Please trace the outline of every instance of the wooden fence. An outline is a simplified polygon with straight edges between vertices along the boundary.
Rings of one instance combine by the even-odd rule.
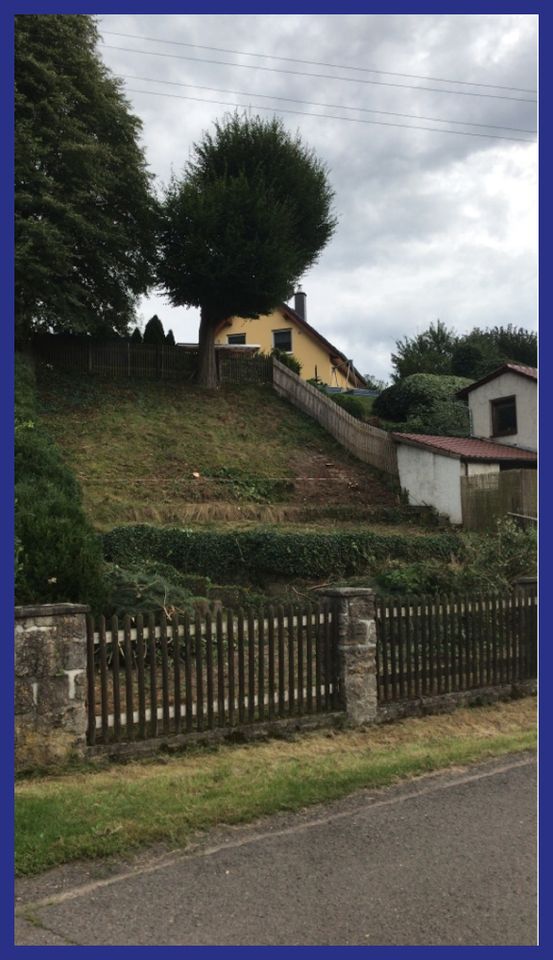
[[[537,518],[537,471],[532,469],[518,469],[489,474],[484,474],[461,478],[461,495],[463,526],[470,530],[484,530],[492,528],[498,519],[509,514],[516,514],[525,517]]]
[[[413,699],[460,691],[520,682],[536,677],[537,637],[537,593],[535,587],[487,597],[456,597],[378,598],[376,603],[378,696],[381,702]]]
[[[33,352],[42,359],[61,369],[113,378],[178,379],[192,382],[196,372],[198,356],[197,351],[167,344],[153,345],[122,340],[100,342],[88,338],[68,337],[42,333],[33,339]],[[218,375],[221,382],[232,383],[256,383],[272,381],[272,358],[268,356],[242,356],[216,350]]]
[[[264,614],[254,615],[253,611],[174,617],[169,621],[165,614],[122,618],[87,620],[87,675],[88,741],[90,745],[150,738],[323,712],[338,709],[339,693],[333,618],[329,606],[322,604],[298,609],[268,608]]]
[[[297,407],[315,419],[347,449],[359,459],[381,470],[394,475],[398,475],[397,456],[395,444],[386,431],[357,420],[320,391],[275,359],[273,363],[273,384],[277,393],[287,399]]]

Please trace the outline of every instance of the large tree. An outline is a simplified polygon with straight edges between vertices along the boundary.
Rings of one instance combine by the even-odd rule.
[[[200,307],[198,381],[211,388],[216,384],[214,337],[219,323],[234,315],[249,318],[268,312],[289,295],[303,273],[314,263],[337,225],[332,212],[333,192],[329,185],[326,169],[299,137],[290,136],[279,119],[266,120],[234,114],[215,124],[214,134],[207,133],[196,146],[181,178],[170,180],[163,203],[158,276],[173,304]]]
[[[95,52],[97,32],[93,18],[85,15],[17,15],[15,38],[15,280],[16,326],[19,338],[35,330],[101,333],[111,330],[124,334],[133,317],[136,298],[150,286],[155,250],[155,202],[143,152],[139,144],[140,122],[131,112],[117,80],[111,76]]]
[[[396,342],[396,353],[391,355],[392,364],[395,369],[393,375],[394,382],[417,373],[446,374],[451,373],[451,359],[452,351],[457,341],[456,333],[438,319],[435,324],[431,323],[427,330],[411,338],[406,337]]]

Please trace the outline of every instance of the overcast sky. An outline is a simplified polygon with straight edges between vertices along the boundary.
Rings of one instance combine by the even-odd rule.
[[[172,169],[179,174],[202,133],[237,104],[266,118],[277,112],[291,132],[298,131],[328,167],[339,225],[317,264],[303,277],[308,320],[351,359],[359,370],[386,379],[391,372],[390,355],[398,338],[420,332],[438,318],[458,331],[509,323],[535,330],[537,323],[537,150],[532,133],[536,128],[537,17],[529,15],[393,15],[117,16],[98,18],[103,41],[98,50],[110,69],[125,79],[128,98],[143,123],[143,141],[148,162],[160,185],[167,181]],[[160,294],[143,299],[138,312],[144,323],[155,311],[179,341],[197,341],[198,311],[174,307]],[[135,35],[114,37],[106,31]]]

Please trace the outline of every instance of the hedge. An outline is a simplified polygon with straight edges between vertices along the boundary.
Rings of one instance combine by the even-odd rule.
[[[15,398],[15,575],[16,603],[73,602],[100,603],[104,594],[101,547],[83,512],[80,489],[75,477],[62,459],[61,454],[36,417],[33,368],[28,358],[16,355]]]
[[[459,555],[463,543],[456,533],[415,536],[365,532],[295,533],[262,530],[230,532],[199,531],[139,524],[115,528],[103,535],[105,559],[126,566],[147,559],[170,564],[182,573],[193,573],[229,582],[247,581],[260,584],[265,579],[284,577],[313,579],[349,576],[367,572],[376,560],[392,557],[410,560],[438,558],[448,562],[452,554]]]

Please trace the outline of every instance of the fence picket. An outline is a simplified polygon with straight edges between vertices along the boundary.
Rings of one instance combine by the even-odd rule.
[[[168,644],[167,641],[167,618],[164,610],[160,615],[160,645],[162,669],[162,728],[164,736],[169,733],[170,717],[169,694]]]
[[[182,709],[181,686],[181,666],[180,635],[179,637],[180,628],[179,617],[177,613],[172,614],[172,653],[173,675],[174,703],[174,730],[175,734],[179,734],[181,730],[181,713]]]
[[[150,674],[150,736],[154,738],[157,736],[158,727],[157,716],[157,665],[156,660],[157,654],[155,632],[155,617],[151,613],[148,618],[148,651]]]
[[[227,615],[227,642],[228,664],[228,722],[230,726],[234,726],[235,716],[235,656],[234,633],[234,620],[232,612],[228,610]]]
[[[208,610],[205,616],[205,662],[206,674],[207,696],[207,721],[208,729],[214,729],[214,705],[213,701],[214,697],[213,654],[213,626],[211,613]]]
[[[127,613],[124,617],[123,627],[124,633],[125,684],[125,702],[126,724],[126,735],[129,740],[134,739],[134,715],[133,692],[132,655],[131,632],[131,624],[130,617]]]
[[[94,619],[89,612],[86,616],[87,648],[87,742],[91,745],[95,745],[96,739],[96,700],[95,677],[94,648]]]
[[[145,677],[144,652],[144,639],[143,614],[138,614],[136,620],[136,634],[137,638],[136,643],[137,671],[138,701],[138,735],[140,739],[145,739],[146,735],[146,700]]]
[[[216,612],[216,632],[217,654],[217,690],[218,712],[217,723],[220,727],[225,725],[225,655],[223,639],[223,615],[220,609]]]
[[[240,724],[243,724],[245,720],[245,672],[244,636],[244,612],[241,607],[238,611],[238,625],[237,629],[238,633],[237,641],[238,645],[238,719]]]

